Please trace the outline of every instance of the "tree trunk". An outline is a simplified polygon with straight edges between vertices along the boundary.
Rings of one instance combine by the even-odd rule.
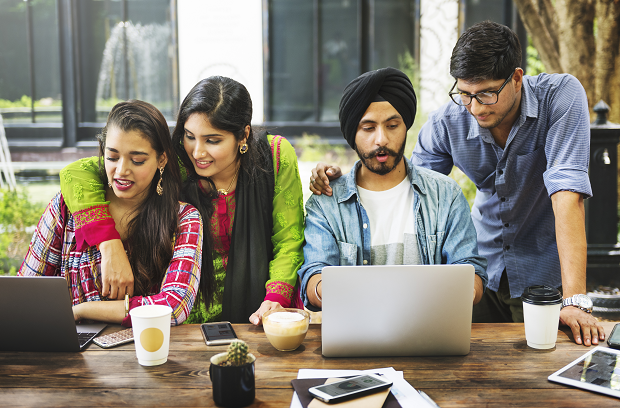
[[[611,109],[608,119],[620,124],[620,0],[557,0],[553,3],[549,0],[514,0],[522,20],[536,47],[548,73],[570,73],[579,79],[587,93],[590,108],[601,99],[610,105]]]
[[[553,6],[542,1],[540,6],[536,0],[513,0],[518,8],[522,20],[526,28],[532,39],[534,46],[538,51],[541,59],[548,73],[564,72],[561,66],[557,36],[555,28],[556,24],[552,16]],[[541,13],[539,10],[547,10]],[[545,7],[549,7],[548,10]]]
[[[619,57],[620,53],[620,38],[619,34],[620,26],[620,1],[603,1],[599,0],[596,5],[597,32],[596,41],[596,50],[595,69],[596,75],[594,87],[594,94],[596,98],[593,103],[603,100],[607,102],[611,108],[610,117],[612,117],[620,119],[620,95],[618,95],[619,90],[620,61]]]
[[[589,0],[556,0],[555,7],[557,15],[560,59],[562,68],[579,79],[586,91],[591,107],[593,102],[594,92],[594,71],[592,67],[594,60],[595,45],[593,32],[594,10],[594,3]]]

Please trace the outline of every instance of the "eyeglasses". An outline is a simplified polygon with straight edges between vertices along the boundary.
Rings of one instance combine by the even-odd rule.
[[[506,85],[514,75],[514,70],[511,74],[497,91],[488,91],[482,92],[475,94],[470,94],[463,92],[452,92],[457,84],[458,80],[454,84],[449,93],[450,96],[454,103],[458,105],[465,106],[470,105],[474,97],[481,105],[492,105],[498,103],[499,94]]]

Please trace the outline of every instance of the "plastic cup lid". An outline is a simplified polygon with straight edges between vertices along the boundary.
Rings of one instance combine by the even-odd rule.
[[[538,305],[544,305],[557,304],[562,302],[562,295],[558,289],[545,285],[534,285],[526,288],[523,293],[521,297],[522,301],[528,303]]]

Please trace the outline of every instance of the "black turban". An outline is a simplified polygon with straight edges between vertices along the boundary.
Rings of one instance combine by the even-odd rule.
[[[364,114],[372,102],[384,100],[390,103],[402,117],[407,129],[411,127],[415,119],[417,99],[411,81],[403,72],[391,67],[388,67],[365,73],[358,77],[348,84],[343,93],[339,108],[339,117],[341,130],[349,145],[355,149],[355,138],[358,126]]]

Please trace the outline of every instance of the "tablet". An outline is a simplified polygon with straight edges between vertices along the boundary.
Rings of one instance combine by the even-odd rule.
[[[560,383],[620,398],[620,350],[613,349],[602,347],[596,347],[576,360],[566,366],[548,377],[549,381]]]

